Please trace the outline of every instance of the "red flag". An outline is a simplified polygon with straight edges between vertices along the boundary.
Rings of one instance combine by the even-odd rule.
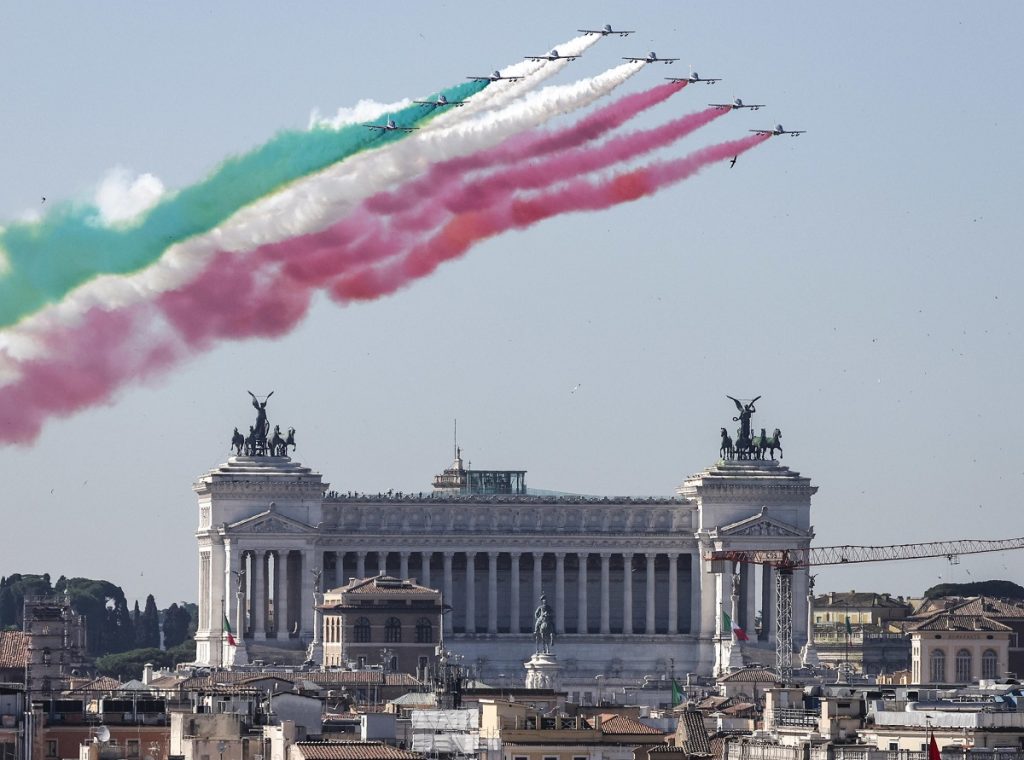
[[[941,760],[941,755],[933,732],[931,732],[928,751],[929,760]]]

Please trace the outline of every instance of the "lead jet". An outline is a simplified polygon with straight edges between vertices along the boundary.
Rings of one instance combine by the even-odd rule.
[[[393,119],[388,118],[383,125],[369,124],[362,125],[372,130],[379,130],[383,134],[387,132],[399,131],[404,132],[410,132],[419,128],[417,127],[408,127],[398,126]]]
[[[544,61],[565,60],[572,61],[580,56],[560,55],[556,49],[553,49],[547,54],[539,56],[525,56],[525,60],[540,61]]]
[[[733,110],[747,108],[753,110],[757,110],[764,106],[764,104],[744,104],[742,100],[737,98],[730,103],[716,103],[708,104],[709,106],[717,108],[721,110],[725,110],[729,109]]]
[[[499,71],[495,69],[490,76],[471,76],[466,78],[473,81],[483,81],[494,82],[503,80],[511,82],[519,81],[522,77],[510,76],[502,76]]]
[[[806,132],[806,130],[785,130],[781,124],[777,124],[774,129],[758,129],[748,130],[751,132],[762,135],[770,135],[774,136],[786,134],[796,137]]]
[[[678,58],[659,58],[653,50],[643,57],[623,57],[623,59],[632,62],[654,63],[655,62],[670,64],[679,60]]]
[[[428,101],[414,101],[414,103],[429,107],[439,108],[437,107],[453,106],[460,107],[464,105],[466,101],[449,101],[444,94],[440,94],[436,100]]]
[[[696,83],[703,82],[709,85],[721,81],[721,78],[701,78],[697,72],[691,71],[688,77],[666,77],[669,81],[677,83],[682,82],[686,82],[691,84]]]
[[[587,36],[594,35],[599,35],[603,36],[614,35],[625,37],[632,33],[636,30],[614,30],[610,24],[605,24],[602,28],[597,30],[589,29],[579,29],[577,30]]]

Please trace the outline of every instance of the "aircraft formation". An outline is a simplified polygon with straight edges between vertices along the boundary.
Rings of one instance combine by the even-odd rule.
[[[636,31],[614,29],[609,23],[597,29],[583,28],[576,30],[587,36],[617,36],[626,37]],[[435,100],[418,100],[413,102],[427,108],[438,109],[450,107],[462,107],[466,101],[450,101],[441,93]],[[722,110],[735,110],[748,109],[754,111],[764,108],[764,104],[746,104],[739,97],[727,103],[710,103],[709,106]],[[398,131],[409,132],[419,128],[398,125],[389,117],[384,124],[365,124],[364,126],[381,134]],[[692,70],[687,77],[665,77],[669,82],[690,84],[703,83],[710,85],[722,81],[721,78],[704,78]],[[533,56],[524,56],[524,59],[537,62],[547,62],[560,60],[575,61],[579,55],[562,55],[556,48],[545,54]],[[644,56],[636,57],[622,57],[626,61],[648,64],[653,63],[673,64],[680,58],[661,58],[652,50]],[[500,71],[496,70],[489,75],[466,77],[472,81],[480,81],[492,83],[503,81],[511,83],[519,81],[522,77],[502,75]],[[794,137],[804,134],[805,130],[785,130],[779,123],[774,129],[748,130],[757,134],[772,136],[787,134]],[[735,166],[735,157],[730,164],[730,168]]]

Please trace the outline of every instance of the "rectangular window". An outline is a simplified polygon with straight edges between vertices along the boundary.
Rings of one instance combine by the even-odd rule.
[[[56,758],[58,753],[57,746],[57,740],[49,739],[46,745],[46,757],[51,758]]]
[[[514,755],[512,760],[529,760],[529,757],[525,755]]]
[[[890,741],[888,747],[889,751],[893,751],[894,752],[899,750],[899,745],[897,741]]]
[[[137,758],[139,754],[140,743],[138,739],[128,739],[126,742],[127,757],[132,758]]]

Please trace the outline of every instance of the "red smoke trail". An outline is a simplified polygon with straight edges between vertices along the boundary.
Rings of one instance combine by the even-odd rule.
[[[533,158],[574,147],[593,140],[620,126],[640,113],[664,101],[686,86],[687,82],[671,82],[656,86],[646,91],[625,96],[591,114],[572,125],[555,131],[533,131],[509,137],[496,147],[467,156],[450,159],[432,165],[425,175],[404,185],[398,190],[378,193],[364,202],[365,209],[380,214],[391,214],[404,211],[417,203],[424,194],[435,192],[439,186],[462,178],[468,172],[516,162],[525,158]]]
[[[171,341],[150,341],[140,330],[137,308],[108,313],[95,308],[87,314],[83,322],[74,329],[62,330],[45,336],[49,351],[47,356],[23,362],[20,366],[21,375],[16,382],[0,388],[0,442],[27,443],[36,438],[44,422],[51,416],[65,416],[86,407],[108,402],[114,391],[128,377],[145,379],[170,367],[184,357]]]
[[[739,154],[769,138],[758,135],[700,150],[686,158],[662,162],[595,183],[577,179],[524,199],[509,199],[494,208],[457,215],[424,243],[414,247],[389,239],[409,255],[383,266],[339,277],[334,264],[321,270],[312,265],[303,278],[280,276],[279,262],[256,262],[245,254],[220,254],[199,278],[153,302],[114,311],[91,310],[79,325],[34,336],[48,347],[46,355],[18,362],[19,379],[0,388],[0,442],[27,443],[35,439],[48,417],[68,415],[83,408],[108,402],[119,388],[131,380],[143,380],[164,371],[199,350],[208,349],[220,338],[271,337],[287,333],[306,313],[314,287],[331,283],[331,297],[342,301],[375,298],[391,293],[414,279],[430,274],[444,261],[461,255],[474,243],[509,229],[524,227],[568,211],[595,210],[642,197],[689,176],[710,163]],[[345,250],[348,237],[364,231],[354,220],[335,232],[336,242]],[[330,248],[324,242],[318,252],[326,261]]]
[[[703,111],[673,120],[661,126],[614,138],[595,148],[579,148],[561,152],[542,162],[524,163],[454,189],[440,200],[447,209],[456,214],[488,207],[502,201],[515,191],[545,187],[564,178],[588,174],[615,164],[631,160],[643,154],[666,146],[688,135],[727,113],[727,110],[709,108]]]
[[[727,113],[726,110],[711,108],[670,121],[661,126],[614,138],[596,147],[584,146],[558,152],[540,161],[525,161],[516,166],[488,174],[467,183],[434,186],[431,192],[419,197],[419,204],[393,216],[390,227],[384,226],[379,216],[370,216],[365,208],[358,210],[345,220],[326,230],[273,245],[259,251],[261,257],[285,262],[285,274],[309,285],[320,284],[357,266],[371,264],[406,251],[416,237],[442,224],[451,212],[462,213],[502,202],[517,190],[545,187],[555,182],[599,170],[668,145]],[[523,158],[534,158],[528,152]]]
[[[514,228],[524,228],[543,220],[566,212],[598,210],[644,197],[690,176],[712,163],[741,154],[768,139],[771,135],[754,135],[705,148],[683,158],[661,162],[600,181],[576,180],[532,197],[514,200],[486,210],[459,214],[426,242],[414,248],[406,257],[394,262],[340,277],[329,287],[332,298],[341,301],[374,299],[394,292],[409,282],[432,273],[440,264],[463,254],[475,243]]]
[[[432,229],[446,220],[444,209],[432,200],[446,188],[451,188],[466,172],[558,152],[588,142],[621,125],[642,111],[664,101],[683,87],[686,83],[668,83],[620,99],[568,127],[552,132],[536,132],[511,137],[495,148],[433,165],[424,176],[406,183],[398,190],[377,194],[366,201],[343,221],[323,230],[262,247],[249,256],[256,262],[284,262],[284,273],[299,282],[315,285],[344,272],[352,266],[394,255],[407,249],[412,235]],[[666,136],[682,127],[673,140],[707,122],[698,116],[700,123],[687,127],[683,119],[671,122],[662,134]],[[397,214],[392,229],[384,226],[381,214]],[[463,195],[472,193],[475,185],[468,186]],[[604,165],[615,159],[603,158]],[[596,167],[603,161],[598,160],[592,165]],[[537,173],[535,182],[543,179]]]

